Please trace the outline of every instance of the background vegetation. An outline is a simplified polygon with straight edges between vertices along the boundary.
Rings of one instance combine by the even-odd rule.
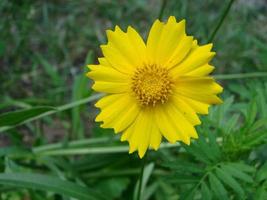
[[[104,0],[62,1],[0,0],[0,156],[0,200],[40,200],[137,199],[137,192],[141,162],[136,154],[128,155],[128,145],[118,141],[112,130],[100,129],[94,118],[98,111],[92,105],[99,96],[90,91],[90,81],[84,76],[86,64],[96,62],[96,57],[100,54],[98,46],[106,41],[105,30],[112,28],[117,24],[124,28],[128,25],[134,26],[145,37],[153,21],[162,13],[163,20],[172,14],[179,19],[186,18],[188,33],[194,35],[203,44],[208,41],[223,15],[230,1],[195,0],[187,1],[166,0],[164,5],[161,0],[122,0],[118,1]],[[216,67],[215,75],[225,88],[222,97],[225,103],[210,109],[210,115],[202,117],[203,123],[197,128],[201,138],[189,146],[178,144],[171,145],[164,143],[158,152],[149,152],[145,167],[141,192],[143,200],[210,199],[240,199],[267,200],[267,194],[267,30],[267,0],[235,0],[222,25],[213,39],[214,47],[217,55],[213,62]]]

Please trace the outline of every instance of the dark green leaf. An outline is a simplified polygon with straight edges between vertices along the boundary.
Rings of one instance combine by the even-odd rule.
[[[244,192],[242,188],[236,180],[228,173],[220,168],[216,168],[216,173],[219,179],[229,186],[230,187],[237,193],[238,193],[239,196],[242,197],[244,196]]]
[[[48,176],[39,174],[23,173],[3,173],[1,174],[0,175],[0,184],[6,185],[7,186],[11,186],[23,188],[35,189],[45,191],[49,191],[66,196],[72,197],[81,200],[96,200],[105,199],[104,197],[93,190],[69,181],[62,180],[58,178]]]
[[[221,168],[229,174],[230,174],[234,177],[235,177],[246,182],[252,183],[253,181],[254,180],[250,177],[252,176],[250,176],[239,169],[233,166],[229,165],[222,165]]]
[[[40,107],[29,108],[31,109],[26,109],[15,111],[4,113],[0,115],[0,127],[3,126],[11,126],[16,125],[26,120],[37,116],[41,114],[55,109],[56,108],[45,106],[38,106]]]
[[[212,194],[209,188],[205,182],[203,181],[201,184],[201,192],[202,200],[212,200]]]
[[[227,192],[220,180],[213,174],[211,172],[209,175],[209,181],[211,188],[214,193],[215,196],[219,199],[224,200],[228,199]]]

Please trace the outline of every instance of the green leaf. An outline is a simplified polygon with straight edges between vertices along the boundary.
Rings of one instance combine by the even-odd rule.
[[[244,172],[251,172],[251,173],[255,172],[255,168],[249,165],[243,163],[239,163],[235,162],[237,163],[229,163],[228,165],[236,168]]]
[[[201,184],[201,195],[203,200],[212,200],[212,194],[209,188],[205,182],[203,181]]]
[[[259,182],[264,181],[262,180],[267,180],[267,162],[264,162],[266,163],[262,166],[261,167],[257,172],[256,175],[256,181]]]
[[[218,177],[219,178],[226,184],[230,187],[241,197],[245,196],[244,195],[244,191],[238,182],[228,173],[220,168],[216,168],[216,173]]]
[[[29,119],[37,116],[41,114],[55,109],[54,107],[42,106],[38,106],[40,107],[29,108],[31,109],[26,109],[4,113],[0,115],[0,127],[3,126],[13,126],[25,121]]]
[[[169,182],[173,183],[186,184],[197,183],[199,180],[199,178],[192,175],[180,174],[176,173],[176,174],[169,176],[166,177]]]
[[[143,199],[142,197],[144,196],[144,192],[148,181],[153,171],[154,167],[154,163],[151,163],[147,165],[144,169],[143,176],[141,181],[142,185],[141,190],[141,199]],[[140,182],[140,181],[139,179],[135,187],[134,194],[134,198],[132,199],[137,199],[137,195]]]
[[[80,200],[96,200],[105,199],[104,197],[95,191],[91,189],[79,185],[69,181],[62,180],[58,178],[53,177],[39,174],[21,173],[1,173],[0,176],[0,184],[2,184],[6,186],[11,186],[23,188],[35,189],[45,191],[49,191],[54,192],[61,195],[76,198]]]
[[[198,165],[191,162],[186,161],[183,159],[181,159],[177,158],[177,159],[173,161],[169,161],[164,163],[163,166],[168,167],[175,171],[181,172],[196,173],[203,173],[204,169]]]
[[[222,165],[221,168],[228,173],[232,175],[232,176],[237,178],[246,182],[251,183],[253,182],[253,179],[250,177],[252,176],[250,176],[239,169],[231,165],[227,164],[228,165]]]
[[[104,95],[102,94],[95,94],[95,95],[72,102],[52,109],[52,110],[39,114],[33,117],[28,118],[27,120],[24,120],[20,123],[15,125],[20,125],[36,120],[53,114],[67,110],[76,106],[84,104],[89,102],[94,101],[98,99]],[[13,126],[9,126],[1,127],[0,125],[0,132],[6,131],[12,128],[13,128]],[[1,116],[0,114],[0,118],[1,120]]]
[[[248,126],[251,126],[255,120],[257,115],[257,105],[255,100],[253,100],[249,106],[247,112],[247,122]]]
[[[226,190],[221,182],[214,174],[210,173],[209,176],[209,181],[211,188],[214,193],[215,197],[216,195],[218,199],[220,199],[224,200],[228,199],[227,192]]]
[[[183,146],[186,150],[186,151],[194,156],[195,156],[196,159],[207,164],[210,164],[211,163],[209,159],[206,155],[199,147],[197,144],[193,144],[189,146],[187,146],[183,145]]]

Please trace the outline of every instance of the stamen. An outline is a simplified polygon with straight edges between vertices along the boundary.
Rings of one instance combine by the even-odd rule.
[[[137,99],[140,103],[143,106],[147,106],[151,105],[154,106],[158,103],[165,103],[168,99],[171,92],[171,88],[173,83],[170,77],[169,78],[168,70],[165,68],[160,67],[156,65],[150,65],[146,66],[137,68],[133,77],[132,78],[132,89],[135,94]]]

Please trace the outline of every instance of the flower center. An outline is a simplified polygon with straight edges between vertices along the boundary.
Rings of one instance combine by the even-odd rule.
[[[134,76],[132,78],[132,89],[134,92],[138,101],[139,101],[142,106],[146,106],[150,105],[154,106],[159,102],[163,104],[164,103],[168,100],[169,95],[171,92],[172,82],[170,76],[169,78],[168,70],[165,68],[159,67],[155,65],[150,65],[142,67],[136,69]]]

